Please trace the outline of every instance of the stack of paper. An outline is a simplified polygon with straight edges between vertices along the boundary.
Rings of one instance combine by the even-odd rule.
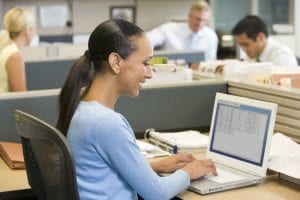
[[[187,76],[186,72],[187,72],[183,66],[177,66],[173,64],[154,64],[152,68],[152,78],[146,81],[148,82],[144,83],[147,85],[157,84],[168,83],[174,83],[183,82],[187,81]]]
[[[276,171],[296,179],[300,179],[300,145],[295,142],[290,138],[287,137],[280,133],[275,133],[272,139],[270,154],[269,169]]]

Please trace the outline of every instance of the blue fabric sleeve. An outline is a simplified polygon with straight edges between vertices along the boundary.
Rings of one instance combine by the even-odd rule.
[[[164,177],[159,177],[152,169],[150,165],[141,154],[139,148],[136,143],[136,141],[131,128],[126,120],[122,116],[112,115],[112,119],[106,121],[111,123],[105,125],[105,134],[97,135],[96,131],[93,140],[95,147],[99,153],[106,161],[131,187],[145,199],[169,199],[176,195],[189,186],[190,182],[189,176],[184,170],[178,170],[170,176]],[[97,131],[97,126],[93,128]],[[101,127],[102,131],[103,127]]]

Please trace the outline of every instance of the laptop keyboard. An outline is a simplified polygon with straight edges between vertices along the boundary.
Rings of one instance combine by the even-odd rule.
[[[241,180],[245,178],[245,177],[238,175],[229,171],[218,168],[217,167],[218,176],[217,176],[210,174],[211,175],[206,175],[205,177],[212,181],[219,183],[223,183],[235,181]]]

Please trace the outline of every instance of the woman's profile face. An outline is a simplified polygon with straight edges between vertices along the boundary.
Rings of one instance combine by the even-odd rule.
[[[152,72],[150,66],[150,62],[153,54],[153,50],[149,40],[145,35],[141,37],[136,37],[132,38],[132,40],[136,46],[136,50],[127,58],[122,60],[121,65],[121,70],[118,76],[117,80],[119,85],[120,93],[131,96],[138,96],[143,83],[145,82],[147,78],[152,78]]]
[[[36,35],[37,35],[36,31],[36,27],[34,26],[30,26],[26,28],[26,35],[27,35],[26,40],[26,44],[28,47],[31,43],[31,42]]]

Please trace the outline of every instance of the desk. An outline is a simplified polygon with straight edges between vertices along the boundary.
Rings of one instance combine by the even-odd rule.
[[[277,175],[269,177],[261,184],[237,189],[219,192],[220,193],[215,193],[204,195],[200,195],[194,192],[190,191],[185,191],[178,195],[181,198],[187,200],[246,200],[299,200],[300,196],[300,187],[295,184],[279,179]],[[204,158],[206,153],[200,153],[195,155],[198,158]],[[149,161],[155,160],[162,159],[160,158],[154,158]]]
[[[203,200],[207,199],[212,200],[241,200],[239,199],[248,200],[299,200],[300,194],[300,186],[281,180],[276,177],[272,177],[267,180],[263,184],[232,190],[206,195],[199,195],[193,192],[185,191],[179,195],[182,198],[188,200]],[[30,187],[27,182],[27,178],[25,170],[13,170],[8,167],[0,157],[0,200],[11,199],[19,199],[22,197],[32,196],[31,192]]]
[[[25,170],[13,170],[8,167],[8,166],[0,156],[0,198],[1,200],[12,199],[20,199],[24,197],[28,197],[33,196],[31,189],[27,181],[27,177],[26,172]]]
[[[178,196],[184,199],[191,200],[207,200],[205,199],[212,200],[299,200],[300,194],[300,189],[298,185],[298,187],[294,184],[287,182],[283,180],[279,180],[276,178],[268,180],[264,183],[260,185],[246,187],[233,190],[224,191],[222,192],[205,195],[198,195],[193,192],[185,192],[179,195]]]

